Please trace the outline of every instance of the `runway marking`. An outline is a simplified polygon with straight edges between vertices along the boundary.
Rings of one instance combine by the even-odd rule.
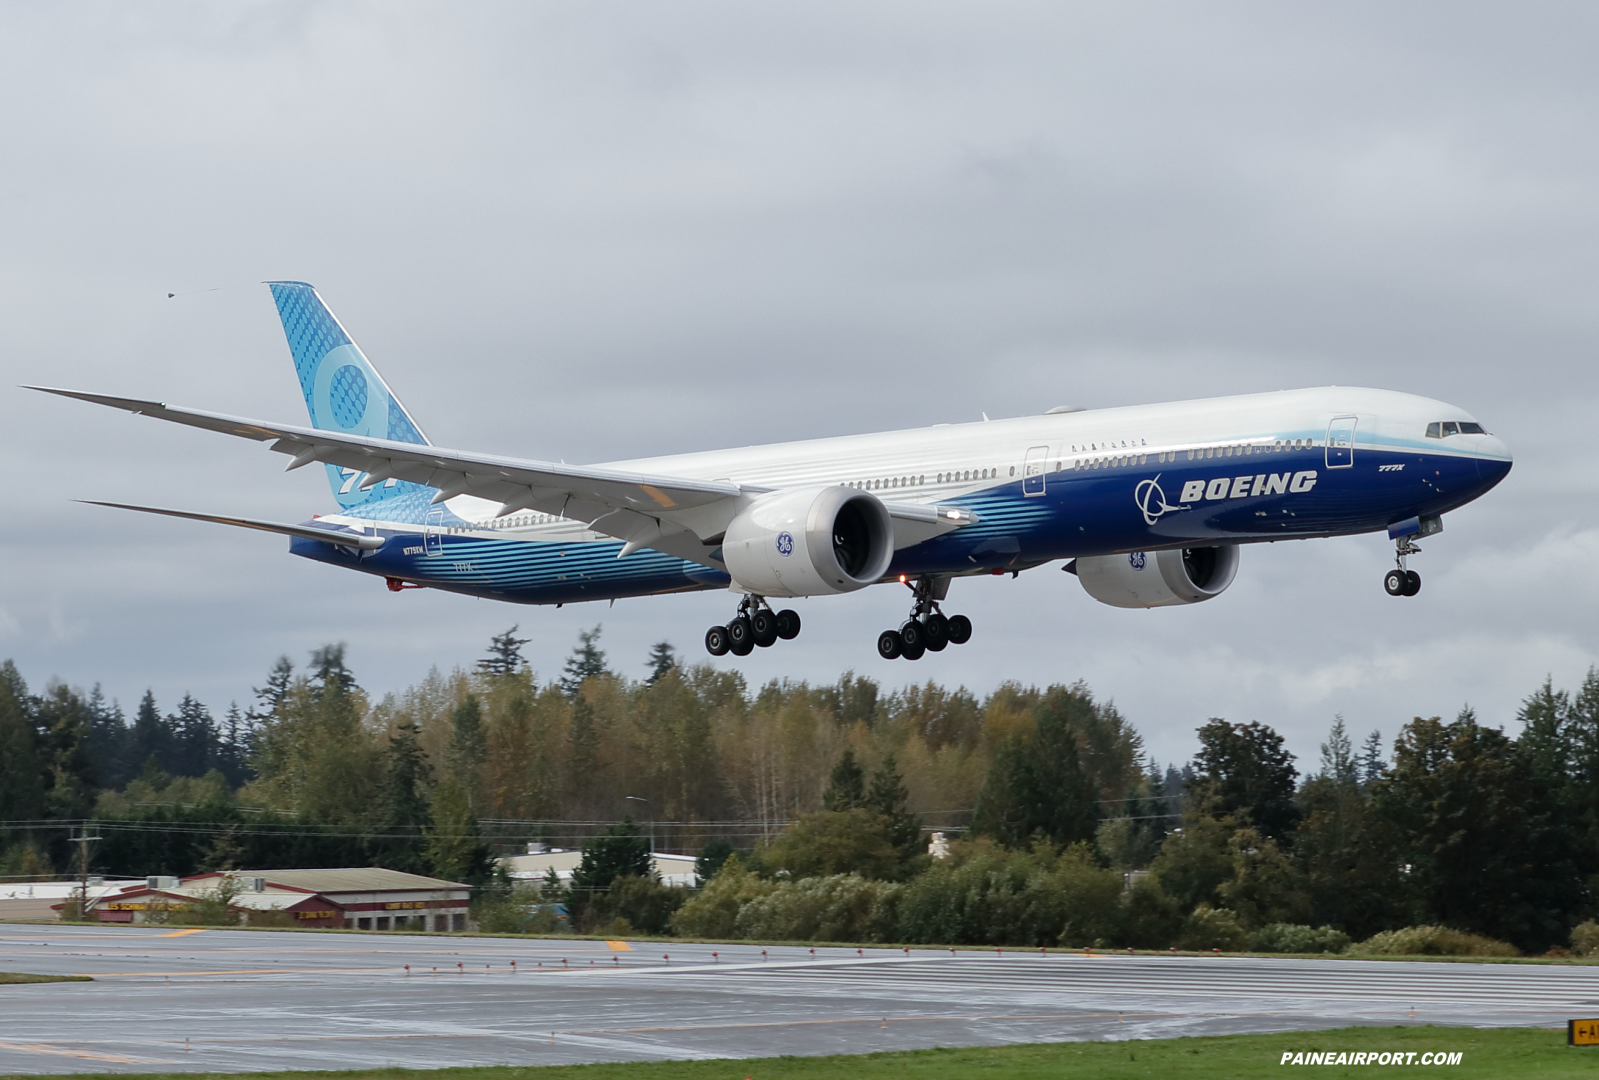
[[[632,951],[631,946],[624,941],[608,940],[606,943],[610,950],[614,952]]]
[[[392,967],[377,968],[347,969],[332,968],[288,969],[263,969],[156,971],[122,972],[109,972],[88,974],[90,978],[133,977],[174,977],[261,974],[346,974],[379,973],[400,974]]]
[[[46,1043],[18,1043],[7,1041],[0,1041],[0,1050],[13,1050],[45,1054],[76,1057],[99,1061],[125,1064],[172,1063],[164,1059],[154,1059],[125,1055],[110,1054],[93,1051],[68,1048]]]
[[[206,932],[202,929],[185,929],[172,932],[159,934],[158,937],[165,938],[172,938],[183,937],[199,933]]]

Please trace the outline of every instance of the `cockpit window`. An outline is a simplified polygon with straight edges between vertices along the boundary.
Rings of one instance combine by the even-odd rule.
[[[1426,430],[1426,436],[1430,438],[1443,438],[1458,434],[1487,434],[1485,430],[1480,423],[1468,421],[1448,421],[1429,423]]]

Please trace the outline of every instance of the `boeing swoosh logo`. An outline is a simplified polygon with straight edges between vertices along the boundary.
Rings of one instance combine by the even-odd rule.
[[[1192,509],[1187,505],[1170,505],[1166,502],[1164,493],[1158,482],[1159,474],[1154,478],[1140,481],[1135,488],[1135,499],[1147,525],[1154,525],[1163,516],[1168,513]]]

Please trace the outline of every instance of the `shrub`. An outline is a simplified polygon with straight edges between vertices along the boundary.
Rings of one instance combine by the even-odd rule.
[[[1521,955],[1513,945],[1479,935],[1446,927],[1423,925],[1379,933],[1354,947],[1351,951],[1369,955],[1416,955],[1510,957]]]
[[[597,897],[595,906],[599,909],[600,918],[610,917],[628,924],[639,932],[654,935],[664,934],[668,928],[671,917],[683,904],[688,890],[664,885],[652,878],[621,874],[612,881],[609,891]]]
[[[896,927],[895,908],[902,885],[869,880],[852,873],[787,881],[765,895],[746,902],[736,918],[734,930],[737,937],[759,939],[876,942],[891,940]]]
[[[1593,957],[1599,954],[1599,922],[1590,920],[1582,923],[1573,928],[1570,935],[1570,943],[1573,953],[1580,957]]]
[[[1249,935],[1249,947],[1251,951],[1274,953],[1342,953],[1350,946],[1350,939],[1348,935],[1330,926],[1315,927],[1290,923],[1272,923],[1260,928]]]
[[[1134,882],[1122,900],[1123,929],[1119,943],[1141,948],[1162,949],[1174,944],[1181,932],[1184,920],[1178,902],[1168,895],[1155,877],[1149,876]]]
[[[912,942],[1011,945],[1095,944],[1119,939],[1122,930],[1121,875],[1098,866],[1086,845],[1076,845],[1057,856],[1045,842],[1029,851],[1008,851],[985,842],[965,846],[958,857],[938,864],[907,883],[900,901],[899,939]]]
[[[1177,944],[1182,949],[1201,950],[1220,949],[1224,951],[1242,951],[1247,943],[1246,933],[1236,914],[1224,908],[1213,908],[1206,904],[1199,904],[1185,921]]]
[[[735,923],[741,909],[746,903],[774,891],[778,886],[776,882],[763,879],[751,871],[746,870],[738,855],[732,855],[699,893],[688,900],[669,919],[669,929],[678,936],[709,938],[728,938],[733,936]]]

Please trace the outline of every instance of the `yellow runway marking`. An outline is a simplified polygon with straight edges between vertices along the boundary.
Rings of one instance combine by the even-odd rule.
[[[614,940],[608,940],[606,943],[611,951],[615,952],[628,951],[632,951],[631,946],[624,941]]]
[[[163,938],[170,938],[183,937],[199,933],[206,932],[202,929],[186,929],[182,930],[156,935]]]
[[[57,1046],[47,1043],[19,1043],[7,1041],[0,1041],[0,1050],[13,1050],[76,1057],[99,1061],[117,1063],[170,1063],[161,1059],[154,1059],[103,1053]]]

